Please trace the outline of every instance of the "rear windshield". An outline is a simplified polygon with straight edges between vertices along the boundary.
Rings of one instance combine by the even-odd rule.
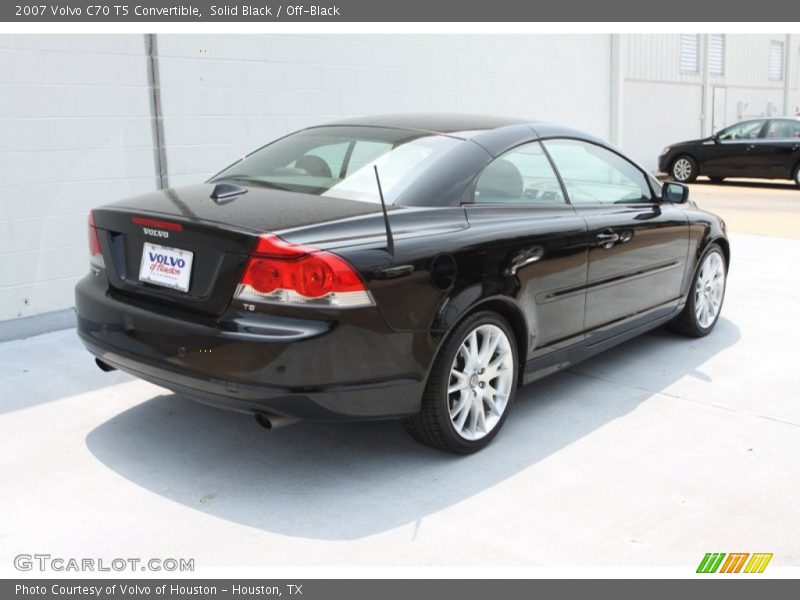
[[[374,127],[330,126],[304,130],[278,140],[254,152],[215,176],[212,181],[228,180],[278,189],[367,202],[380,202],[373,165],[377,165],[386,204],[394,203],[408,186],[452,148],[461,143],[461,139],[421,132]]]

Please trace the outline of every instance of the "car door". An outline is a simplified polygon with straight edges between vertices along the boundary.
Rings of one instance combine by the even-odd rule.
[[[574,139],[548,139],[544,144],[560,175],[571,203],[587,224],[588,242],[588,265],[585,322],[588,343],[602,340],[638,323],[657,318],[675,308],[680,298],[689,245],[688,221],[682,209],[670,203],[661,203],[653,192],[647,176],[641,169],[619,154],[601,145]]]
[[[475,183],[471,202],[464,205],[470,225],[470,234],[479,246],[478,251],[470,254],[480,263],[473,266],[485,275],[485,285],[490,285],[490,273],[499,268],[502,272],[501,280],[514,282],[514,295],[527,320],[530,335],[528,359],[546,353],[554,347],[582,341],[583,336],[587,264],[586,223],[568,203],[558,178],[540,143],[536,141],[520,145],[494,159],[479,175]]]
[[[715,177],[758,177],[763,176],[761,168],[754,160],[757,154],[757,144],[765,124],[765,119],[757,119],[738,123],[719,132],[703,149],[703,159],[700,168],[702,173]]]
[[[792,119],[770,119],[764,129],[763,137],[759,142],[759,147],[756,151],[764,177],[781,178],[791,178],[795,167],[800,159],[800,120]]]

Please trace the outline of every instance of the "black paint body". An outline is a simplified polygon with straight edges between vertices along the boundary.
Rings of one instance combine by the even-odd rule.
[[[102,361],[177,392],[230,409],[316,419],[388,418],[417,413],[435,355],[450,330],[469,313],[483,307],[500,313],[512,324],[519,348],[521,385],[668,321],[683,308],[698,259],[709,244],[717,242],[729,253],[722,221],[690,204],[663,202],[656,182],[650,178],[655,200],[643,204],[574,206],[567,203],[552,206],[471,204],[472,188],[481,169],[506,150],[534,140],[569,137],[605,145],[591,136],[558,126],[479,118],[420,116],[354,120],[347,123],[411,128],[463,136],[465,140],[437,174],[430,174],[388,211],[395,242],[395,256],[388,254],[381,205],[270,190],[253,186],[223,205],[210,200],[214,184],[164,190],[94,210],[106,268],[92,271],[75,287],[79,333],[87,348]],[[251,312],[231,297],[258,235],[272,231],[287,241],[329,250],[343,257],[360,272],[377,305],[350,309],[261,305]],[[195,252],[195,269],[188,294],[140,283],[137,277],[143,241],[151,241],[131,219],[132,215],[166,219],[184,225],[162,243]],[[596,235],[610,229],[625,234],[626,241],[605,249]],[[534,253],[538,260],[515,271],[514,263]]]
[[[669,146],[669,151],[659,156],[659,170],[666,173],[671,172],[672,165],[680,156],[689,156],[698,164],[698,175],[705,175],[712,178],[732,178],[739,177],[773,179],[793,179],[800,165],[800,137],[776,138],[767,137],[770,126],[774,121],[797,121],[797,119],[765,119],[756,139],[729,139],[721,140],[717,136],[682,142]]]

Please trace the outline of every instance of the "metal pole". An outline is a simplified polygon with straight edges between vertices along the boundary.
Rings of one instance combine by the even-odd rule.
[[[704,33],[701,37],[701,42],[702,46],[701,51],[702,85],[702,125],[701,130],[704,137],[710,135],[712,131],[711,107],[712,103],[710,85],[710,68],[709,35]]]
[[[145,34],[145,44],[147,56],[148,80],[151,102],[151,128],[153,141],[154,159],[156,174],[156,181],[158,189],[164,189],[169,187],[168,178],[167,162],[163,123],[160,90],[160,76],[158,66],[158,51],[156,34]]]
[[[786,34],[785,42],[784,61],[784,87],[783,110],[783,114],[788,116],[794,113],[790,104],[790,94],[793,64],[792,59],[793,52],[792,43],[792,34]]]
[[[623,64],[624,56],[624,40],[621,34],[612,34],[610,41],[610,136],[610,141],[620,148],[623,143],[623,113],[624,91],[624,68]]]

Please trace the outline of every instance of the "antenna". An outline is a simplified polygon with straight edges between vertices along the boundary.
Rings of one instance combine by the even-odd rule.
[[[377,165],[373,165],[383,213],[386,234],[387,242],[387,249],[390,255],[394,257],[394,241],[391,229],[386,206],[379,175]]]

